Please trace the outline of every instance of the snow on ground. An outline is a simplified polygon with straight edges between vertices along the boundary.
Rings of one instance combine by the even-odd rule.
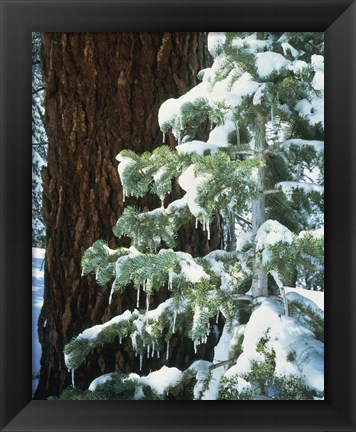
[[[37,327],[37,323],[39,315],[43,302],[44,278],[44,263],[45,249],[36,248],[32,248],[32,376],[38,375],[40,368],[41,347],[38,340]],[[33,394],[38,384],[38,378],[32,379],[32,392]]]

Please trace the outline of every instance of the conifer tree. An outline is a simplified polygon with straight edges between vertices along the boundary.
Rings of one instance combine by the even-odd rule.
[[[44,114],[42,105],[44,94],[44,85],[42,81],[42,76],[40,68],[40,56],[41,38],[40,33],[34,32],[32,35],[32,147],[32,237],[32,245],[38,247],[44,247],[45,241],[45,229],[42,212],[42,188],[41,171],[42,167],[46,165],[47,157],[47,138],[43,123]]]
[[[323,309],[319,300],[323,293],[323,33],[236,33],[213,33],[209,35],[208,47],[214,61],[212,67],[199,72],[201,83],[180,98],[167,100],[160,108],[158,121],[163,134],[163,146],[139,155],[131,150],[122,150],[117,157],[124,197],[154,194],[160,198],[162,206],[152,211],[141,212],[138,208],[127,206],[113,229],[115,236],[131,238],[131,247],[112,249],[100,239],[84,253],[82,263],[83,275],[94,273],[99,286],[112,281],[111,294],[132,285],[137,291],[137,307],[81,333],[65,347],[66,366],[72,371],[73,385],[61,398],[90,399],[272,399],[323,399]],[[142,366],[146,358],[160,358],[159,369],[147,375],[113,373],[98,377],[86,391],[75,390],[75,371],[96,346],[115,340],[120,343],[129,337]],[[199,257],[174,250],[178,229],[192,218],[205,230],[209,242],[211,222],[218,217],[223,221],[224,239],[221,249]],[[189,335],[197,359],[184,371],[169,367],[171,337],[177,332]],[[213,362],[199,358],[199,346],[205,344],[209,336],[217,340]],[[171,296],[155,309],[151,309],[151,296],[166,284]],[[183,198],[164,205],[176,179],[184,193]],[[196,133],[208,121],[211,129],[207,142],[196,140]],[[175,148],[164,144],[166,135],[172,133],[176,138]]]

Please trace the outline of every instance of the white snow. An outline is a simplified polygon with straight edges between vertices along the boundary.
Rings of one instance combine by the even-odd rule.
[[[180,112],[181,106],[185,103],[190,102],[194,102],[194,100],[204,98],[208,98],[209,96],[211,86],[208,80],[200,83],[182,96],[178,98],[171,98],[167,100],[160,106],[158,114],[158,122],[161,129],[163,125],[167,123],[171,123],[177,116],[179,121],[181,114]],[[183,129],[184,124],[180,124],[180,129]],[[173,133],[175,132],[173,129]]]
[[[217,152],[221,146],[222,147],[229,145],[227,144],[229,143],[224,144],[226,143],[221,144],[217,141],[216,140],[217,144],[212,144],[201,141],[195,140],[192,141],[183,143],[185,144],[176,145],[176,149],[179,154],[188,154],[195,153],[201,155],[202,155],[207,151],[211,153]]]
[[[126,310],[123,314],[116,316],[103,324],[96,325],[88,328],[78,335],[77,338],[86,339],[91,340],[96,338],[101,331],[105,328],[114,324],[116,324],[124,320],[128,320],[130,319],[132,315],[130,311]]]
[[[191,164],[179,177],[178,182],[182,189],[186,191],[187,202],[190,212],[197,218],[200,216],[207,217],[206,211],[202,207],[197,204],[196,200],[198,196],[198,188],[210,178],[206,175],[201,175],[195,174],[195,164]]]
[[[302,72],[304,68],[308,66],[308,65],[305,61],[299,60],[295,60],[288,66],[288,70],[289,68],[294,74],[298,74]]]
[[[288,67],[291,62],[282,55],[271,51],[265,51],[267,52],[257,53],[256,56],[256,62],[257,72],[260,78],[264,79],[268,77],[272,72],[277,71],[284,67]]]
[[[32,248],[32,375],[37,375],[40,370],[41,346],[38,339],[37,324],[39,316],[43,303],[44,279],[44,265],[45,249],[37,248]],[[32,394],[34,394],[38,384],[38,378],[32,379]]]
[[[258,89],[260,85],[258,82],[254,81],[252,76],[247,71],[241,75],[241,77],[233,83],[229,96],[229,100],[230,100],[233,106],[238,106],[241,102],[244,96],[252,95]]]
[[[190,254],[183,252],[176,252],[176,254],[180,259],[181,274],[184,276],[185,280],[194,284],[204,279],[210,279],[209,275],[204,271],[203,267],[202,267],[196,263]]]
[[[150,310],[147,314],[147,319],[150,320],[158,320],[160,316],[168,310],[166,309],[172,308],[173,300],[173,298],[169,298],[163,302],[159,304],[159,305],[156,309]],[[146,331],[149,332],[149,329],[147,325],[146,327]]]
[[[295,107],[296,111],[303,117],[307,119],[311,125],[315,125],[321,123],[324,127],[324,99],[320,97],[315,97],[310,101],[306,100],[308,99],[303,99],[298,102]]]
[[[295,300],[301,302],[303,302],[306,306],[311,307],[315,312],[315,306],[324,312],[324,291],[316,291],[308,290],[301,288],[288,287],[284,287],[286,294],[288,300],[290,301]]]
[[[265,88],[266,90],[266,85],[263,83],[256,91],[254,96],[253,99],[253,103],[254,105],[258,105],[261,104],[262,99],[264,94]]]
[[[222,125],[217,126],[210,132],[209,137],[207,143],[210,145],[215,145],[218,150],[221,147],[226,147],[230,144],[228,138],[230,133],[235,132],[236,132],[236,126],[234,122],[226,119],[224,124]]]
[[[119,161],[119,163],[117,168],[119,174],[123,189],[123,201],[125,201],[125,198],[127,194],[126,189],[127,189],[124,180],[124,173],[127,168],[131,165],[135,164],[134,160],[128,157],[123,157],[122,155],[118,154],[115,159]]]
[[[276,243],[283,242],[291,244],[293,240],[292,234],[290,230],[277,221],[273,220],[268,220],[261,225],[256,234],[256,250],[262,252],[262,260],[263,264],[267,264],[270,260],[270,253],[268,249],[268,245],[275,245]]]
[[[318,71],[316,71],[312,82],[312,85],[315,90],[324,91],[324,72]]]
[[[216,364],[226,360],[228,360],[229,350],[230,344],[233,337],[233,333],[229,330],[228,326],[225,325],[220,339],[218,344],[214,347],[214,355],[213,364]],[[204,393],[201,400],[216,400],[218,397],[220,380],[224,373],[226,368],[227,367],[221,367],[215,368],[212,372],[212,376],[210,380],[208,389]]]
[[[324,227],[322,227],[320,228],[315,230],[309,231],[302,231],[300,232],[298,237],[303,238],[307,235],[311,235],[316,239],[322,239],[324,236]]]
[[[178,384],[182,377],[182,372],[175,367],[171,368],[164,366],[159,370],[155,371],[147,375],[146,380],[147,384],[159,395],[163,395],[166,390],[170,387],[172,387]]]
[[[98,386],[107,382],[113,379],[113,377],[111,373],[107,374],[105,374],[98,377],[92,381],[88,389],[90,391],[95,391]]]
[[[218,47],[225,43],[226,37],[225,33],[223,32],[209,32],[208,37],[208,48],[209,52],[213,55],[215,54]]]
[[[268,48],[271,44],[271,40],[268,39],[264,40],[259,40],[257,39],[257,35],[258,34],[254,33],[252,34],[247,36],[243,38],[240,38],[236,37],[232,40],[231,45],[236,48],[240,49],[243,48],[249,53],[254,53],[258,51],[262,51],[263,49]]]
[[[283,42],[281,45],[283,50],[283,52],[285,56],[290,52],[293,57],[296,58],[299,56],[299,52],[287,42]]]
[[[302,190],[305,194],[309,194],[313,192],[318,192],[316,193],[323,194],[324,192],[324,187],[320,185],[314,184],[316,183],[301,182],[287,181],[283,181],[285,182],[280,182],[275,185],[275,187],[281,189],[285,195],[289,198],[291,197],[293,191],[296,190]]]
[[[289,148],[292,146],[299,147],[312,147],[315,151],[316,153],[320,153],[324,151],[324,141],[316,140],[310,140],[298,139],[297,138],[293,139],[287,140],[282,143],[283,146]]]
[[[282,305],[271,299],[266,299],[262,303],[252,314],[249,321],[246,325],[243,344],[243,352],[238,358],[236,364],[225,373],[226,377],[248,374],[251,370],[252,361],[259,363],[264,361],[264,357],[262,353],[256,351],[257,345],[262,338],[267,339],[266,346],[266,350],[274,350],[276,367],[274,374],[284,376],[298,376],[309,386],[320,392],[324,391],[324,345],[319,341],[315,339],[313,333],[300,323],[297,319],[283,315],[283,310]],[[292,353],[295,360],[289,359]]]
[[[137,382],[139,386],[149,385],[154,392],[159,396],[163,396],[168,389],[177,385],[182,378],[183,374],[181,371],[174,367],[170,368],[165,366],[158,370],[151,373],[145,377],[141,377],[135,373],[131,373],[127,378],[132,379]],[[138,399],[142,399],[142,392],[137,393]]]
[[[317,55],[315,54],[311,56],[311,62],[315,71],[325,72],[324,71],[324,57],[321,55]]]

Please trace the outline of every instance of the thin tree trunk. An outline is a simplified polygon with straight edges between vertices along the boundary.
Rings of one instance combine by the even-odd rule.
[[[258,196],[252,203],[252,227],[253,235],[255,235],[260,227],[266,220],[265,209],[265,198],[264,194],[265,186],[265,167],[259,166],[257,174]],[[263,161],[264,157],[264,151],[266,147],[265,132],[265,119],[263,115],[258,113],[255,122],[255,147],[256,157]],[[252,281],[251,292],[253,297],[264,296],[268,296],[267,272],[256,264],[255,273]]]
[[[105,239],[112,248],[119,245],[112,233],[112,228],[123,209],[122,191],[117,171],[116,155],[124,148],[129,148],[138,153],[152,149],[162,144],[162,134],[159,130],[157,116],[159,107],[167,98],[180,96],[196,84],[196,71],[206,66],[205,35],[201,33],[44,33],[43,38],[42,69],[46,86],[45,107],[45,122],[48,139],[48,168],[43,172],[44,190],[43,206],[47,232],[46,247],[44,304],[39,319],[39,336],[42,347],[41,374],[35,398],[41,399],[61,393],[70,382],[70,375],[64,365],[63,346],[87,327],[103,322],[128,308],[133,309],[137,300],[134,292],[128,289],[123,294],[114,296],[112,303],[108,308],[109,286],[99,287],[93,277],[81,277],[81,259],[85,250],[96,240]],[[93,353],[87,364],[76,372],[76,382],[84,386],[100,374],[115,370],[130,372],[138,368],[138,361],[135,357],[129,339],[120,346],[113,344]],[[186,226],[180,234],[179,246],[196,254],[208,246],[205,233],[195,233],[191,239],[194,227]],[[184,340],[171,364],[182,364],[190,354]],[[153,208],[159,205],[158,199],[152,196],[138,201],[141,207]],[[125,205],[138,203],[131,198]]]

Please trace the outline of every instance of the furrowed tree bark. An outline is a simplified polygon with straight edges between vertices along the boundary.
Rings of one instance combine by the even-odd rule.
[[[63,346],[86,328],[104,321],[135,306],[136,294],[128,289],[122,295],[114,295],[112,305],[108,306],[110,286],[98,287],[93,277],[81,277],[81,258],[84,252],[96,240],[104,238],[112,248],[120,245],[112,233],[112,228],[123,209],[123,199],[115,157],[125,147],[140,153],[162,145],[162,135],[158,126],[158,109],[167,98],[180,96],[196,84],[196,72],[207,65],[207,53],[205,47],[205,35],[201,33],[44,33],[42,59],[43,78],[46,86],[45,107],[45,122],[48,139],[48,167],[43,171],[44,191],[43,208],[46,225],[46,247],[44,303],[39,320],[39,336],[42,347],[40,381],[34,398],[41,399],[60,394],[70,383],[70,375],[64,364]],[[76,372],[76,384],[85,388],[97,375],[116,370],[128,373],[139,368],[128,338],[122,343],[104,347],[88,358],[88,363]],[[195,230],[193,225],[187,225],[179,232],[178,248],[199,256],[220,244],[219,229],[209,244],[205,233]],[[191,347],[184,338],[177,336],[171,345],[170,366],[185,367],[191,358]],[[151,196],[141,200],[127,199],[125,205],[134,204],[150,209],[159,206],[158,198]],[[147,361],[142,372],[152,366]],[[182,191],[176,190],[172,199]],[[164,288],[159,295],[165,296]]]

